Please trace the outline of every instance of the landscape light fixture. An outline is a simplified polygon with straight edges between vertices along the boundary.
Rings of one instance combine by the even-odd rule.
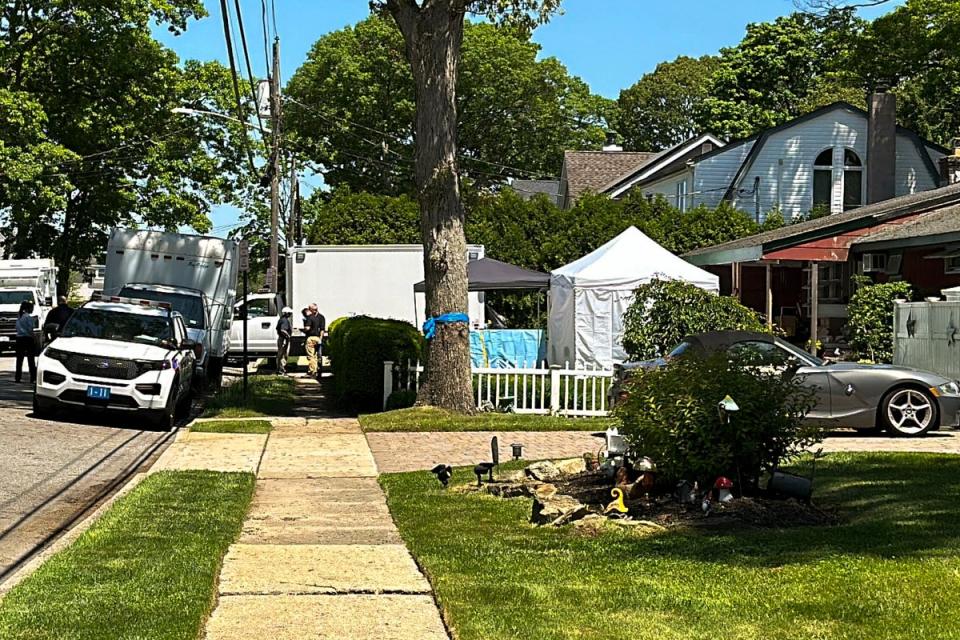
[[[739,406],[730,395],[726,395],[718,404],[718,411],[721,421],[728,423],[730,422],[730,414],[740,410]]]
[[[439,464],[430,470],[445,489],[448,487],[449,481],[452,476],[452,466],[445,464]]]
[[[523,445],[520,443],[512,443],[511,446],[513,458],[515,460],[520,460],[522,456],[522,451]]]

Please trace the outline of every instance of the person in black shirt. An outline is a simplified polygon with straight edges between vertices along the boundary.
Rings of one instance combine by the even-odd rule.
[[[308,372],[310,376],[319,378],[322,373],[320,364],[322,356],[321,345],[322,338],[325,331],[325,318],[319,312],[316,304],[312,303],[304,310],[304,326],[303,330],[306,337],[305,348],[308,361]]]
[[[47,342],[51,340],[62,332],[64,326],[74,311],[69,305],[65,296],[58,297],[58,305],[48,313],[43,329],[45,333]]]
[[[292,324],[293,309],[285,306],[282,311],[276,327],[277,333],[277,348],[278,346],[276,368],[278,375],[285,375],[286,369],[287,359],[289,355],[290,341],[293,329]]]

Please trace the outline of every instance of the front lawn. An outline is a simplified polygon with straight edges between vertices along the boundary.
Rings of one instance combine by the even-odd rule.
[[[818,465],[817,504],[835,510],[845,523],[837,526],[713,531],[673,530],[649,537],[618,530],[587,538],[571,529],[534,528],[527,523],[532,502],[444,492],[429,472],[382,475],[392,515],[404,539],[432,582],[445,616],[459,640],[556,639],[757,639],[761,638],[826,639],[960,638],[960,520],[956,517],[960,500],[960,456],[917,454],[831,454]],[[466,483],[472,475],[466,470],[459,477]]]
[[[237,538],[254,489],[254,475],[246,473],[221,473],[206,471],[168,471],[151,475],[127,495],[119,499],[102,518],[65,550],[54,556],[0,600],[0,638],[7,640],[116,639],[195,640],[214,604],[216,581],[226,549]]]
[[[205,409],[202,418],[229,418],[271,416],[291,416],[294,407],[295,383],[293,379],[287,376],[265,375],[257,375],[248,377],[248,397],[244,402],[242,381],[238,380],[225,387],[206,401]]]
[[[437,432],[472,431],[603,431],[617,423],[614,419],[602,418],[569,418],[541,415],[484,412],[470,416],[466,416],[431,407],[416,407],[374,414],[361,415],[359,419],[362,429],[367,432]]]

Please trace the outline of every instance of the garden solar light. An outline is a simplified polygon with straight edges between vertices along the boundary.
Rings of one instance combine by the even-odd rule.
[[[494,465],[488,462],[478,464],[474,468],[474,472],[477,477],[477,485],[482,487],[482,476],[485,474],[489,474],[488,481],[493,482],[492,473]]]
[[[726,395],[718,404],[718,412],[722,421],[729,423],[730,421],[730,413],[736,412],[740,410],[739,406],[730,395]]]
[[[452,477],[452,469],[451,465],[439,464],[430,470],[445,489],[448,486],[450,478]]]
[[[519,460],[522,456],[522,451],[523,445],[520,443],[512,443],[511,445],[512,453],[514,460]]]

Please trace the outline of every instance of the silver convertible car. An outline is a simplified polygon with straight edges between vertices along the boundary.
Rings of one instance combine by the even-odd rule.
[[[866,429],[882,428],[892,435],[905,436],[919,436],[943,426],[957,426],[960,421],[960,383],[931,372],[893,365],[873,365],[823,361],[772,335],[739,331],[717,331],[686,337],[668,356],[654,360],[624,363],[616,366],[611,395],[614,403],[625,395],[624,383],[634,371],[667,365],[671,359],[690,354],[706,355],[719,351],[749,350],[752,358],[759,358],[762,365],[781,368],[801,377],[805,384],[816,389],[816,405],[805,418],[827,426]]]

